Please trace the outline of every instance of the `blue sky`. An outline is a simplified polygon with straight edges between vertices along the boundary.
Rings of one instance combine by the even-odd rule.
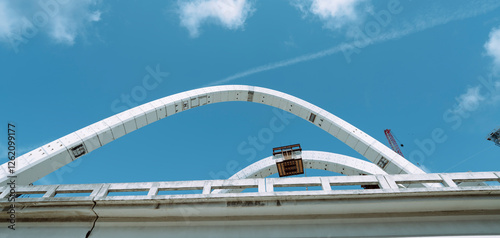
[[[0,122],[5,128],[8,122],[16,123],[18,152],[23,154],[72,132],[134,106],[176,93],[209,85],[238,84],[261,86],[284,92],[306,100],[340,117],[387,145],[383,130],[389,128],[404,145],[402,149],[406,158],[429,172],[500,171],[500,149],[485,139],[486,135],[500,125],[500,1],[457,1],[363,0],[292,0],[272,1],[254,0],[112,1],[81,0],[77,1],[18,1],[0,0],[0,77],[2,84]],[[223,178],[252,163],[270,155],[273,147],[301,142],[303,149],[332,152],[363,158],[359,154],[330,135],[300,118],[289,119],[282,131],[277,132],[258,149],[255,157],[239,152],[237,148],[260,133],[278,113],[268,106],[243,102],[232,102],[205,106],[177,114],[136,131],[97,150],[40,180],[35,184],[189,180]],[[0,141],[0,163],[6,162],[6,135]],[[432,141],[432,133],[444,133],[445,141]],[[156,78],[152,84],[144,87],[144,77]],[[308,175],[322,174],[308,170]]]

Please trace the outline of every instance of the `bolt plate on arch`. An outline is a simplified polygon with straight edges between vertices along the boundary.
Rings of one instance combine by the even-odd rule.
[[[86,154],[87,152],[84,145],[85,144],[81,144],[76,146],[72,148],[71,147],[71,152],[75,158],[79,158],[81,156]]]
[[[383,169],[387,166],[388,162],[389,162],[386,158],[382,157],[377,163],[377,167],[378,166]]]

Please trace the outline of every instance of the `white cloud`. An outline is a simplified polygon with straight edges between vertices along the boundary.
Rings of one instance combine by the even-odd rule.
[[[338,0],[334,1],[330,0],[296,0],[293,4],[298,8],[306,15],[313,14],[325,23],[325,27],[335,29],[339,29],[346,25],[355,24],[359,23],[363,17],[365,13],[369,11],[369,5],[365,4],[368,0]]]
[[[484,45],[487,55],[491,56],[493,60],[493,71],[489,74],[487,78],[481,77],[479,79],[480,83],[474,87],[469,87],[465,93],[456,98],[457,102],[452,111],[457,114],[466,115],[463,113],[475,111],[482,104],[496,105],[500,100],[500,80],[494,78],[496,74],[500,69],[500,28],[493,28],[490,33],[488,41]]]
[[[487,98],[483,97],[480,93],[480,90],[481,86],[477,85],[479,86],[469,88],[468,87],[467,92],[461,95],[457,98],[456,99],[458,103],[455,107],[453,111],[454,113],[459,114],[467,112],[474,111],[479,107],[480,103],[486,99]]]
[[[16,18],[12,15],[14,15],[6,1],[0,1],[0,40],[5,40],[12,35],[11,34],[11,33],[13,29],[13,25],[15,24],[14,19]]]
[[[53,17],[51,25],[49,27],[49,34],[56,42],[70,45],[74,44],[75,39],[79,34],[84,34],[86,26],[93,22],[99,22],[101,13],[99,10],[90,10],[97,5],[97,1],[93,0],[81,0],[79,1],[70,1],[60,7],[60,12]]]
[[[333,47],[317,52],[303,55],[285,60],[269,63],[234,74],[220,80],[215,81],[208,84],[206,86],[218,85],[253,75],[259,73],[281,68],[321,58],[343,52],[346,59],[349,63],[349,56],[345,53],[350,51],[350,49],[357,49],[359,50],[370,45],[391,40],[399,39],[399,38],[454,21],[472,17],[492,11],[500,7],[500,2],[494,1],[495,2],[485,3],[480,2],[472,7],[468,7],[456,12],[452,15],[444,14],[424,18],[427,20],[418,20],[414,23],[410,25],[405,25],[405,28],[380,34],[380,35],[366,39],[356,40],[339,44]]]
[[[500,28],[493,28],[490,33],[488,41],[484,45],[487,55],[491,56],[493,60],[493,71],[485,78],[481,77],[479,78],[480,84],[472,88],[468,88],[467,92],[461,95],[457,99],[458,103],[453,110],[456,113],[461,113],[475,110],[483,103],[492,105],[496,105],[500,100],[500,80],[496,79],[496,75],[500,70]]]
[[[246,0],[196,0],[192,1],[179,1],[181,25],[187,28],[191,37],[199,37],[201,25],[207,22],[213,22],[229,29],[233,30],[238,29],[243,27],[245,21],[253,11],[252,4]]]
[[[490,101],[491,103],[496,105],[497,102],[500,102],[500,80],[499,80],[495,82],[494,90],[492,91],[492,95]]]
[[[101,12],[97,9],[99,4],[99,0],[52,0],[30,1],[14,1],[0,0],[0,40],[11,44],[17,51],[17,46],[21,43],[27,43],[29,39],[34,37],[41,33],[46,34],[56,42],[69,45],[73,45],[77,36],[84,34],[86,29],[90,23],[101,21]]]
[[[486,50],[486,53],[493,58],[494,66],[495,70],[500,70],[500,28],[493,28],[489,35],[489,39],[485,44],[484,46]]]
[[[101,16],[102,12],[97,10],[98,11],[93,12],[89,15],[89,19],[87,19],[91,22],[97,22],[101,20]]]

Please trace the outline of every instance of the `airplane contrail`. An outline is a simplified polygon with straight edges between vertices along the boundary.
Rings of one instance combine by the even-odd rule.
[[[415,33],[437,26],[445,24],[449,22],[472,17],[494,10],[500,6],[500,1],[493,1],[488,4],[484,4],[472,10],[470,9],[463,10],[447,17],[437,17],[431,19],[427,17],[422,18],[425,20],[416,20],[412,26],[405,29],[384,34],[374,37],[340,44],[331,48],[314,53],[302,55],[294,58],[284,60],[263,65],[238,73],[232,75],[223,79],[210,83],[204,86],[210,86],[222,84],[255,74],[304,62],[324,57],[346,50],[356,48],[362,48],[377,43],[400,38],[407,35]],[[480,5],[481,1],[479,1],[477,5]]]

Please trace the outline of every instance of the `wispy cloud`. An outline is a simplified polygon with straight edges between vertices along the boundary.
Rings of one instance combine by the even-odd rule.
[[[479,77],[480,84],[473,87],[469,87],[465,93],[456,98],[457,102],[452,111],[456,114],[463,115],[467,112],[473,111],[480,107],[484,103],[493,105],[500,101],[500,80],[495,79],[500,69],[500,28],[493,28],[490,33],[489,37],[484,46],[486,54],[492,58],[493,64],[492,70],[489,74],[488,78]]]
[[[243,27],[245,21],[251,14],[254,11],[251,2],[244,0],[194,0],[190,1],[178,1],[180,12],[179,12],[181,26],[186,27],[189,32],[191,37],[198,37],[200,34],[200,27],[205,23],[214,23],[222,26],[228,29],[233,30],[238,29]]]
[[[456,100],[457,100],[457,104],[453,110],[454,114],[460,114],[462,115],[467,112],[476,110],[479,106],[481,102],[482,102],[486,99],[485,97],[481,95],[480,90],[481,86],[477,86],[468,88],[466,92],[458,97]]]
[[[56,42],[71,45],[73,45],[77,36],[85,33],[85,29],[89,24],[101,21],[101,11],[97,9],[91,10],[97,6],[97,1],[93,0],[82,0],[78,1],[70,1],[66,4],[61,6],[60,14],[55,14],[49,27],[49,34]]]
[[[345,52],[352,49],[358,49],[366,47],[373,44],[396,39],[418,32],[454,21],[472,17],[497,9],[500,5],[500,1],[493,1],[485,2],[479,1],[474,3],[471,7],[463,8],[456,11],[451,14],[446,15],[438,12],[431,16],[426,15],[404,24],[401,28],[382,33],[377,36],[357,40],[353,40],[349,42],[342,43],[328,49],[313,53],[303,55],[293,58],[267,64],[234,74],[230,76],[214,82],[207,84],[207,86],[221,84],[262,72],[293,65],[299,63],[317,59],[341,52]]]
[[[491,56],[493,60],[493,66],[495,71],[498,72],[500,71],[500,27],[492,29],[492,30],[489,35],[489,39],[484,45],[487,55]]]
[[[296,0],[291,3],[296,7],[306,16],[311,15],[318,18],[323,21],[325,27],[333,29],[339,29],[347,25],[356,24],[360,24],[365,13],[369,12],[371,8],[370,1],[364,0],[339,0],[335,1],[327,0]]]
[[[0,40],[6,41],[4,40],[6,40],[12,35],[13,29],[16,24],[20,24],[15,20],[20,20],[14,15],[18,15],[13,11],[12,11],[7,1],[3,0],[4,1],[0,1]]]
[[[487,54],[492,57],[493,63],[492,71],[490,76],[490,80],[488,81],[488,85],[487,90],[488,88],[490,92],[488,100],[490,103],[495,104],[500,101],[500,81],[498,78],[500,71],[500,27],[492,29],[489,35],[489,39],[484,46]],[[496,78],[496,81],[493,81],[492,78]]]
[[[490,77],[494,77],[498,77],[500,70],[500,27],[492,29],[490,33],[488,41],[484,45],[487,54],[492,57],[493,61],[493,65],[492,72]],[[497,78],[497,80],[493,82],[490,82],[491,86],[490,90],[491,94],[490,98],[488,99],[491,103],[495,104],[500,101],[500,80]]]
[[[77,36],[84,34],[86,29],[90,24],[101,20],[101,13],[98,0],[51,1],[14,1],[0,0],[0,41],[16,45],[20,43],[25,43],[31,38],[42,32],[46,34],[57,43],[69,45],[73,45]]]
[[[288,48],[292,48],[297,47],[297,46],[293,37],[291,36],[289,36],[288,40],[286,40],[283,42],[284,46]]]

